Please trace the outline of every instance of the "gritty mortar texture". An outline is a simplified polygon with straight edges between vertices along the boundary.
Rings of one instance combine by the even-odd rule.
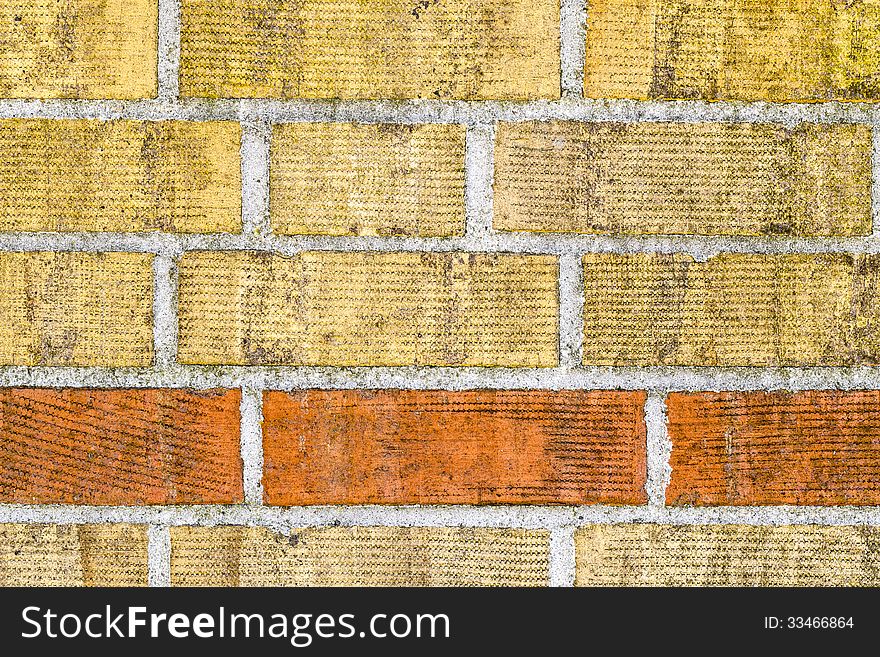
[[[583,270],[581,258],[576,255],[566,254],[560,257],[559,266],[559,327],[560,335],[559,340],[560,364],[563,368],[576,369],[581,365],[583,358],[583,310],[584,303]]]
[[[177,325],[176,314],[177,300],[176,267],[171,257],[159,254],[153,261],[154,279],[154,298],[153,303],[154,327],[154,361],[158,369],[172,367],[176,360],[177,342]]]
[[[469,126],[466,135],[465,170],[466,174],[465,189],[466,239],[476,242],[485,242],[492,237],[493,194],[494,170],[493,172],[495,131],[493,125]]]
[[[169,529],[166,525],[148,525],[148,584],[152,587],[165,587],[170,586],[170,557],[171,549]]]
[[[550,543],[549,585],[555,587],[570,587],[574,585],[576,568],[574,535],[575,529],[574,525],[566,525],[554,528],[551,532]]]
[[[577,97],[582,95],[583,87],[583,75],[585,55],[585,34],[586,0],[562,0],[560,8],[560,30],[561,38],[560,42],[561,80],[562,92],[564,97]]]
[[[668,435],[665,396],[659,393],[653,392],[647,398],[645,406],[645,419],[647,434],[647,474],[646,491],[650,505],[660,508],[665,507],[665,493],[671,478],[672,471],[669,464],[672,447],[672,443]]]
[[[163,99],[172,99],[177,97],[179,92],[178,74],[180,55],[180,0],[159,0],[158,5],[159,30],[158,43],[158,50],[159,54],[158,67],[159,97]]]
[[[269,215],[269,167],[271,132],[271,127],[268,122],[258,118],[242,122],[241,167],[242,189],[242,232],[244,236],[267,237],[271,234]]]
[[[241,421],[241,455],[243,467],[243,484],[246,504],[261,505],[263,501],[263,489],[262,485],[263,463],[262,424],[263,419],[262,404],[262,390],[254,387],[243,387],[240,407]]]
[[[156,120],[234,120],[242,125],[242,234],[192,235],[89,233],[13,233],[0,236],[1,251],[132,251],[158,254],[154,264],[155,364],[150,368],[0,367],[0,386],[101,387],[242,388],[241,437],[245,500],[241,505],[123,507],[0,505],[0,522],[105,523],[144,523],[149,525],[149,583],[156,587],[170,584],[169,525],[262,525],[283,533],[297,527],[339,525],[519,527],[550,530],[550,584],[570,587],[574,580],[574,531],[577,526],[594,523],[737,523],[757,525],[806,524],[880,525],[879,507],[757,507],[665,508],[670,446],[666,430],[665,395],[670,390],[787,390],[880,388],[880,368],[794,368],[582,367],[583,334],[581,257],[586,253],[686,253],[701,261],[719,253],[880,253],[880,105],[872,103],[800,103],[592,100],[582,98],[586,0],[562,0],[560,19],[561,100],[536,102],[237,100],[177,99],[180,50],[180,0],[159,0],[159,98],[145,101],[0,100],[0,118],[66,118]],[[602,389],[647,390],[648,506],[339,506],[278,508],[262,506],[262,392],[267,389],[294,390],[307,388],[502,389]],[[383,368],[211,367],[177,365],[176,258],[192,249],[259,249],[290,255],[308,249],[339,250],[514,252],[557,255],[560,259],[560,366],[538,369],[422,367]],[[534,120],[714,122],[778,122],[790,127],[806,122],[859,123],[874,126],[874,233],[870,238],[834,239],[743,237],[565,235],[496,233],[492,227],[493,142],[496,122]],[[448,239],[272,236],[269,223],[269,157],[272,124],[298,121],[457,123],[468,126],[466,149],[466,235]]]

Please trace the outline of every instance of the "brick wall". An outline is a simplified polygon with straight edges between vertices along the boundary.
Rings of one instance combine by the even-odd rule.
[[[364,3],[339,0],[0,0],[0,528],[0,584],[121,585],[415,584],[419,585],[880,584],[880,324],[877,156],[880,151],[880,2],[681,0],[398,0]]]

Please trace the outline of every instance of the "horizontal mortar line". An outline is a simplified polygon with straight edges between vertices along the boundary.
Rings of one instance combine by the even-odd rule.
[[[492,232],[474,237],[427,238],[327,236],[277,236],[233,234],[106,233],[0,232],[0,252],[47,251],[73,251],[100,252],[119,251],[152,253],[174,257],[191,250],[257,250],[289,255],[311,250],[339,251],[434,252],[460,252],[512,253],[581,256],[590,253],[684,253],[701,260],[723,253],[739,253],[776,255],[838,253],[867,254],[880,253],[880,235],[844,238],[804,238],[682,235],[670,236],[641,235],[625,236],[601,235],[506,233]]]
[[[557,506],[535,505],[485,506],[463,505],[370,505],[295,507],[240,506],[230,505],[132,507],[124,506],[26,505],[0,504],[0,523],[119,523],[214,526],[227,524],[270,527],[280,530],[298,527],[321,526],[373,526],[498,527],[543,529],[613,523],[718,524],[774,525],[787,524],[858,525],[880,525],[880,507],[839,506],[835,507],[796,506],[678,507],[653,508],[646,506]]]
[[[541,368],[419,366],[382,367],[175,365],[164,369],[140,368],[25,366],[0,366],[0,387],[194,388],[252,388],[277,390],[385,388],[455,390],[496,389],[576,390],[645,390],[659,394],[676,391],[700,391],[843,390],[880,389],[880,367],[804,367],[800,368],[756,367],[729,368],[719,367],[601,367],[597,366]]]
[[[477,124],[498,121],[545,120],[549,119],[628,122],[661,121],[684,122],[777,122],[792,124],[808,121],[829,122],[850,122],[880,125],[880,102],[850,102],[782,103],[731,101],[591,99],[567,96],[558,100],[521,101],[399,100],[294,100],[248,99],[154,99],[135,101],[88,100],[40,100],[8,99],[0,100],[0,118],[68,118],[166,120],[244,120],[258,118],[274,122],[301,121],[392,122],[404,123],[437,122]]]

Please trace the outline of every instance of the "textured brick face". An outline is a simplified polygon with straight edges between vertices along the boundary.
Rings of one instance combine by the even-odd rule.
[[[28,119],[0,120],[0,231],[110,231],[235,232],[241,229],[240,127],[237,123],[168,121],[164,122]]]
[[[470,365],[549,366],[557,362],[557,263],[552,256],[537,256],[427,253],[307,252],[291,258],[255,252],[190,252],[181,259],[179,290],[179,360],[184,363],[223,364],[354,365]]]
[[[341,527],[294,530],[287,537],[259,527],[222,527],[171,527],[172,552],[171,583],[176,586],[541,586],[547,585],[549,532],[541,530],[474,528]]]
[[[698,263],[686,255],[639,254],[635,255],[590,254],[584,257],[585,303],[585,331],[584,363],[602,365],[791,366],[869,364],[877,362],[879,343],[876,299],[876,257],[839,254],[774,256],[727,254]]]
[[[880,490],[872,464],[880,460],[880,391],[807,391],[798,393],[725,393],[670,394],[667,402],[669,431],[673,444],[671,459],[672,479],[667,491],[667,502],[671,504],[724,505],[787,504],[798,505],[839,505],[880,504]]]
[[[0,355],[0,365],[148,366],[152,361],[152,255],[121,253],[4,253],[0,254]]]
[[[725,525],[674,526],[636,524],[632,525],[595,525],[582,528],[576,534],[576,585],[585,586],[879,586],[880,532],[874,527],[809,526],[784,526],[776,527]]]
[[[264,394],[264,487],[269,504],[372,504],[601,503],[636,504],[645,502],[645,458],[644,393],[564,391],[492,391],[456,392],[432,391],[309,391],[289,393],[269,392]]]
[[[0,0],[0,23],[3,27],[3,52],[0,58],[0,98],[20,98],[131,99],[155,97],[157,90],[158,1],[151,0]]]
[[[278,234],[362,235],[439,237],[464,234],[464,182],[465,128],[459,125],[362,125],[339,123],[292,123],[274,127],[273,133],[270,181],[272,228]]]
[[[553,122],[545,123],[500,123],[495,152],[495,229],[510,230],[624,234],[683,234],[844,236],[869,234],[871,230],[871,165],[872,139],[870,126],[809,124],[792,129],[767,124],[696,124],[646,123],[626,124]]]
[[[821,0],[743,2],[736,0],[591,0],[588,8],[584,94],[591,98],[649,98],[788,101],[851,100],[875,100],[880,97],[876,76],[880,60],[880,4],[874,0],[859,2],[837,2]]]
[[[239,391],[0,389],[0,502],[40,504],[164,504],[229,503],[242,501],[242,478],[239,451]]]
[[[147,582],[147,538],[145,526],[117,524],[111,525],[80,525],[0,524],[0,586],[44,587],[49,586],[145,586]]]
[[[423,4],[394,0],[365,3],[340,0],[182,0],[181,91],[184,96],[311,98],[402,98],[509,99],[558,98],[560,93],[559,54],[559,3],[555,0],[445,0]],[[297,34],[295,47],[291,47],[290,34]]]

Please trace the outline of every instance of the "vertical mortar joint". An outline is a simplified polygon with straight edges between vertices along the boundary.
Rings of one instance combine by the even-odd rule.
[[[158,90],[159,98],[163,100],[177,100],[179,95],[179,78],[181,21],[180,0],[158,0]]]
[[[240,445],[243,470],[243,480],[244,500],[246,504],[259,506],[263,504],[263,486],[262,481],[264,460],[262,438],[263,406],[263,389],[255,386],[243,386],[240,407]]]
[[[672,450],[672,443],[668,433],[666,398],[665,394],[650,391],[645,406],[645,419],[647,435],[647,479],[645,488],[650,506],[657,509],[666,508],[666,490],[671,478],[672,470],[670,464],[670,458]]]
[[[495,129],[494,124],[481,124],[468,127],[466,135],[465,164],[465,212],[466,216],[465,227],[466,239],[477,248],[485,248],[492,235],[494,164],[494,143]]]
[[[170,567],[171,557],[170,532],[168,526],[164,525],[150,524],[148,528],[147,538],[148,572],[148,587],[167,587],[171,585],[171,578]]]
[[[563,98],[580,99],[583,95],[583,90],[585,55],[586,23],[587,11],[586,0],[561,0],[560,11],[560,56],[561,90]]]
[[[247,115],[241,119],[242,137],[240,154],[241,159],[242,209],[242,232],[246,236],[267,238],[271,236],[269,182],[271,125],[266,119]]]

